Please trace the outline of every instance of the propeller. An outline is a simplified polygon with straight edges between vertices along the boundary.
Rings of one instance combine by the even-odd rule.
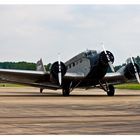
[[[58,54],[58,70],[59,68],[58,76],[58,80],[61,87],[62,81],[62,74],[61,67],[60,54]]]
[[[107,58],[108,62],[109,65],[113,73],[114,71],[115,73],[115,70],[113,65],[107,52],[105,48],[103,43],[102,42],[102,47],[105,54]]]
[[[138,71],[134,62],[133,58],[131,56],[131,61],[134,68],[136,78],[139,84],[140,84],[140,78],[138,72]]]

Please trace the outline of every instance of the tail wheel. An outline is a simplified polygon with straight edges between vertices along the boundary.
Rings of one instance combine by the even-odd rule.
[[[115,90],[114,86],[113,85],[109,85],[108,88],[107,95],[110,96],[114,96]]]

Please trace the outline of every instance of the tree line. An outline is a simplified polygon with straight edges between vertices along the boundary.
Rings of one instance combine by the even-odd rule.
[[[23,62],[0,62],[0,68],[3,69],[10,69],[25,70],[36,70],[36,63],[34,63],[22,61]],[[140,68],[140,56],[136,56],[138,57],[135,57],[135,61],[139,66]],[[126,64],[122,64],[122,65],[115,66],[115,71],[116,71],[121,68],[121,67],[125,65]],[[45,66],[45,67],[48,72],[51,65],[51,63],[50,63],[46,65]],[[112,70],[108,69],[108,73],[109,72]]]
[[[0,69],[9,69],[24,70],[36,70],[36,63],[34,63],[22,61],[23,62],[0,62]],[[45,66],[46,70],[48,71],[51,64],[50,63],[46,65]]]

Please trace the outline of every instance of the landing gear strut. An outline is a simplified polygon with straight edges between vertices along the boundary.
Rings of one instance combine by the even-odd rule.
[[[110,84],[108,85],[106,82],[105,86],[100,82],[99,82],[102,89],[106,92],[107,92],[107,95],[110,96],[114,96],[115,90],[114,86]]]
[[[80,80],[78,83],[74,84],[73,82],[69,82],[64,84],[62,90],[63,96],[69,96],[70,92],[75,88],[79,86],[78,85],[82,82]]]

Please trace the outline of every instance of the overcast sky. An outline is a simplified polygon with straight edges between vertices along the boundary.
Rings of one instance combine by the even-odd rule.
[[[113,52],[115,59],[115,65],[124,63],[125,60],[131,55],[135,56],[140,55],[140,5],[74,5],[0,5],[0,61],[23,61],[36,62],[38,59],[42,58],[45,64],[56,61],[57,59],[57,54],[61,52],[61,57],[64,62],[78,53],[87,49],[96,49],[102,51],[101,42],[104,42],[105,48]]]

